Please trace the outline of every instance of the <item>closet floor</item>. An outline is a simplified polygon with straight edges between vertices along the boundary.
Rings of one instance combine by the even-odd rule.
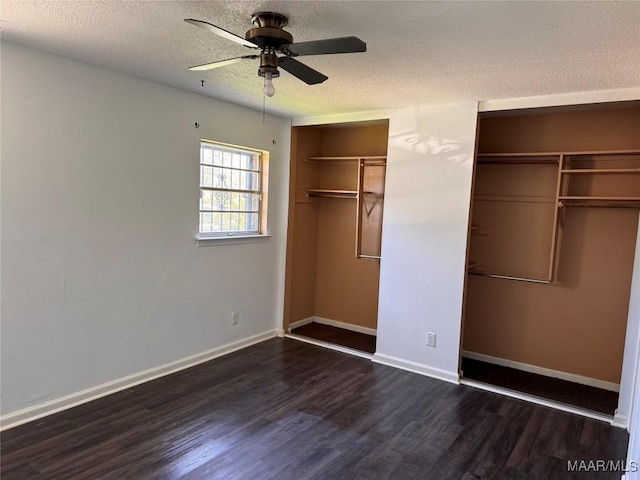
[[[369,353],[375,353],[376,341],[376,336],[365,334],[331,326],[317,323],[311,323],[291,330],[291,333],[315,339]]]
[[[618,393],[584,385],[501,366],[470,359],[462,358],[462,368],[464,378],[498,386],[589,410],[613,416],[618,403]]]

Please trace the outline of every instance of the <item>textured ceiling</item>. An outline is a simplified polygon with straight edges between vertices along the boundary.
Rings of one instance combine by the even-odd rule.
[[[257,11],[277,11],[290,17],[288,30],[297,42],[317,39],[354,35],[368,43],[368,53],[303,57],[299,59],[330,77],[323,85],[308,86],[284,72],[275,82],[276,96],[266,100],[266,110],[279,115],[293,117],[397,108],[410,105],[521,97],[572,92],[640,87],[640,2],[449,2],[393,1],[58,1],[0,0],[0,25],[3,39],[75,58],[83,61],[256,108],[262,109],[262,82],[257,76],[258,61],[249,61],[206,72],[189,72],[187,66],[248,54],[248,49],[183,22],[184,17],[206,20],[242,36],[251,27],[250,16]]]

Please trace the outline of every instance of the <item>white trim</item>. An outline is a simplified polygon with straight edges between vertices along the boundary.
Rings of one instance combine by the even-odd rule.
[[[335,327],[347,330],[365,334],[373,336],[377,336],[377,330],[352,324],[317,316],[313,316],[291,323],[288,330],[290,333],[293,329],[312,323],[316,323]]]
[[[468,351],[463,351],[461,356],[471,359],[502,366],[554,378],[602,389],[615,392],[619,392],[619,384],[592,378],[569,373],[523,363]]]
[[[506,110],[551,107],[570,105],[589,104],[611,102],[640,100],[640,88],[628,88],[630,89],[608,90],[602,91],[580,92],[541,96],[504,99],[487,100],[479,102],[479,112],[501,111]]]
[[[372,360],[373,355],[368,353],[331,343],[300,335],[290,333],[286,333],[285,337],[306,343],[318,346],[365,359]]]
[[[389,119],[390,115],[390,110],[375,110],[371,111],[367,111],[339,114],[320,115],[292,118],[292,127],[316,125],[333,124]]]
[[[604,422],[616,426],[613,422],[613,417],[607,415],[549,400],[519,392],[503,388],[472,380],[461,378],[459,384],[498,394],[525,401],[539,405],[552,408],[574,414]]]
[[[377,336],[377,330],[352,324],[351,324],[316,316],[317,317],[313,317],[313,322],[317,323],[344,329],[373,336]]]
[[[199,235],[195,237],[198,247],[204,247],[218,245],[241,244],[254,243],[266,241],[273,236],[269,234],[258,234],[254,235],[239,235],[217,236],[203,236]]]
[[[458,372],[452,372],[409,361],[383,354],[375,353],[372,359],[373,362],[397,368],[415,373],[455,384],[460,384]]]
[[[289,333],[294,329],[311,323],[313,322],[315,317],[311,316],[313,317],[308,317],[289,324],[287,331]]]
[[[626,417],[628,431],[633,423],[638,424],[637,418],[639,412],[634,414],[634,402],[637,403],[638,390],[639,388],[640,370],[640,229],[638,229],[636,241],[635,254],[627,321],[623,358],[620,393],[617,412],[622,416]],[[640,452],[637,452],[637,460],[640,461]],[[636,478],[640,479],[639,471]]]
[[[107,396],[114,393],[194,366],[250,346],[275,337],[278,332],[274,329],[194,355],[102,384],[62,397],[37,405],[13,412],[0,417],[0,431],[12,428],[67,409]]]
[[[629,420],[626,415],[618,414],[617,411],[616,412],[611,423],[612,425],[617,427],[627,429],[628,431],[629,425]]]

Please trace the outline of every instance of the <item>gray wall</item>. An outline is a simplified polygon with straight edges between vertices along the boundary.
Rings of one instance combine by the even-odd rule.
[[[263,126],[262,113],[3,41],[1,63],[1,219],[1,317],[2,411],[3,415],[280,327],[282,314],[290,121],[268,115]],[[196,247],[199,193],[199,140],[203,138],[271,151],[269,221],[272,238],[258,243]],[[231,311],[240,311],[240,325],[230,326]]]

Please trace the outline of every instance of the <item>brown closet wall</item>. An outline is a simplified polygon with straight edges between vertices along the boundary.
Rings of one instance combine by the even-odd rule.
[[[301,159],[318,154],[320,142],[320,133],[317,129],[297,127],[292,129],[291,140],[291,152],[289,218],[289,224],[287,240],[287,251],[284,316],[284,329],[291,323],[314,315],[316,282],[315,278],[317,242],[318,209],[313,200],[306,197],[306,188],[311,188],[318,174],[318,165],[302,162]]]
[[[306,191],[310,188],[322,188],[356,190],[359,163],[355,162],[328,165],[304,162],[304,158],[315,156],[385,156],[387,151],[388,129],[387,124],[353,127],[294,127],[292,134],[291,197],[288,241],[287,280],[285,294],[285,328],[291,323],[312,316],[316,316],[373,329],[377,327],[377,314],[379,271],[379,261],[370,259],[355,259],[356,200],[352,198],[307,198]]]
[[[554,281],[549,285],[529,283],[470,275],[467,284],[463,349],[468,351],[616,383],[620,378],[639,210],[618,208],[566,208],[560,210],[559,233]],[[556,152],[640,149],[640,107],[628,107],[534,114],[481,117],[478,153]],[[502,178],[492,179],[508,191],[518,182],[529,180],[528,186],[547,176],[546,167],[531,167],[531,171],[523,175],[519,165],[519,174],[511,180],[506,172]],[[522,222],[527,239],[539,229],[533,227],[539,222],[540,230],[548,229],[548,211],[540,209]],[[536,273],[535,265],[544,263],[548,252],[525,249],[518,254],[525,256],[518,267]],[[509,252],[522,242],[516,239],[515,245],[501,247]],[[470,250],[470,260],[474,261],[473,235]],[[484,187],[477,179],[476,192]],[[493,219],[495,225],[500,225],[501,219]],[[504,172],[509,166],[499,166]]]

